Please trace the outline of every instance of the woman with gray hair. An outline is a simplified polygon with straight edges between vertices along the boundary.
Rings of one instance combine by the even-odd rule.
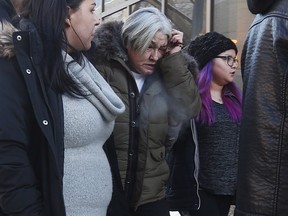
[[[130,15],[124,23],[115,21],[101,24],[94,39],[97,52],[93,52],[94,64],[124,103],[126,107],[125,113],[119,116],[116,120],[113,136],[109,141],[114,141],[117,155],[121,181],[118,186],[120,190],[124,189],[124,193],[129,204],[131,215],[140,216],[168,216],[169,212],[165,197],[165,185],[169,175],[169,170],[165,158],[167,152],[178,136],[178,131],[182,121],[196,116],[200,109],[201,103],[196,85],[181,51],[182,45],[183,33],[174,29],[167,17],[156,8],[150,7],[138,10]],[[108,215],[118,211],[116,206],[119,199],[115,198],[114,206],[112,200]],[[114,188],[114,196],[119,191]]]

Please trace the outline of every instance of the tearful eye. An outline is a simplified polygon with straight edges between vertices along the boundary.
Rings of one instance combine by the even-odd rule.
[[[90,11],[90,12],[94,13],[96,10],[96,3],[91,6],[93,6]]]
[[[159,48],[159,52],[162,56],[163,55],[165,54],[167,49],[165,48],[161,48],[160,50]]]
[[[168,47],[164,46],[166,47],[162,46],[158,48],[154,46],[149,46],[146,50],[147,53],[151,53],[163,56],[164,55],[166,54],[167,48]]]
[[[146,50],[146,52],[150,52],[154,49],[152,47],[148,47]]]

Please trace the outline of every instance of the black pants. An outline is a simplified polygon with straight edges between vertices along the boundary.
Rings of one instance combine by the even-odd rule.
[[[137,208],[136,212],[131,212],[131,216],[170,216],[169,211],[168,205],[165,199],[162,200],[153,202],[142,205]]]
[[[234,202],[234,196],[224,195],[218,195],[212,194],[204,190],[199,190],[199,194],[201,199],[201,205],[199,210],[194,210],[190,212],[190,215],[195,216],[227,216],[229,212],[230,207]]]

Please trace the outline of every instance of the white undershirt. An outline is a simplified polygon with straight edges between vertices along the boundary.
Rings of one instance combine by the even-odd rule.
[[[132,73],[132,74],[134,78],[138,88],[138,90],[140,93],[143,86],[146,76],[145,75],[133,72]]]

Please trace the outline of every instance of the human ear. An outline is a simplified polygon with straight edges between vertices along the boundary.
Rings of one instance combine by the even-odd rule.
[[[65,20],[65,25],[68,27],[72,26],[71,25],[71,18],[70,20],[71,11],[72,11],[70,7],[68,5],[67,10],[67,18]]]

